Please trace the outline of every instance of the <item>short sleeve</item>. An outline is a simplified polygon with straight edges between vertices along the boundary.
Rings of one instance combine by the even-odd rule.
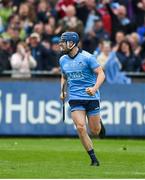
[[[66,74],[65,73],[63,69],[63,62],[61,57],[59,60],[60,69],[62,74]]]
[[[89,66],[92,70],[97,68],[101,65],[97,62],[97,60],[95,56],[92,56],[88,58],[88,64]]]

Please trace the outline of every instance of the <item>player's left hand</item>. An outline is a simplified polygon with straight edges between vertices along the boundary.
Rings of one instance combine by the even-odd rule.
[[[95,95],[96,91],[97,90],[93,87],[88,87],[87,89],[86,87],[86,92],[91,96]]]

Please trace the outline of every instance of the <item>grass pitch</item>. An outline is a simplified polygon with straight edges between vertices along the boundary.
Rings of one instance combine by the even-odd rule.
[[[89,158],[87,154],[80,143],[79,139],[65,139],[61,138],[57,139],[53,138],[0,138],[0,178],[56,178],[79,178],[83,179],[84,178],[88,179],[95,178],[93,179],[102,178],[145,178],[145,140],[141,140],[107,139],[99,140],[93,139],[94,145],[96,152],[97,156],[101,163],[101,167],[93,167],[89,166],[90,162]]]

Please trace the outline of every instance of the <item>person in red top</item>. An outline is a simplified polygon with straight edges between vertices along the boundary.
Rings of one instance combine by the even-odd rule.
[[[56,9],[60,16],[63,17],[66,15],[66,11],[65,13],[67,6],[72,5],[74,5],[76,2],[76,0],[58,0],[58,2],[56,4]]]

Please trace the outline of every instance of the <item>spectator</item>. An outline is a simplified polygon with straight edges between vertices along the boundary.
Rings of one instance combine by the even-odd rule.
[[[45,24],[44,27],[43,39],[41,40],[46,41],[47,41],[47,42],[49,45],[50,47],[50,43],[52,39],[55,35],[54,36],[54,31],[53,27],[49,24]]]
[[[107,6],[104,6],[103,2],[101,3],[99,2],[97,6],[97,10],[100,14],[102,18],[103,23],[105,31],[109,33],[110,36],[112,32],[112,24],[111,17],[106,7]]]
[[[7,30],[1,34],[1,37],[5,39],[10,39],[11,40],[13,52],[17,49],[16,48],[17,44],[20,40],[19,34],[20,36],[19,31],[19,29],[13,26],[14,25],[9,25],[7,28]]]
[[[35,16],[36,16],[34,8],[34,6],[29,6],[29,3],[21,3],[19,8],[18,13],[22,21],[24,21],[24,23],[27,22],[27,23],[31,23],[35,22],[36,18]]]
[[[116,32],[120,31],[120,30],[125,32],[125,34],[130,33],[136,30],[136,26],[127,16],[127,11],[125,6],[121,5],[118,4],[117,6],[113,6],[112,3],[110,6],[110,1],[109,0],[105,1],[106,7],[107,8],[109,13],[111,17],[112,25],[112,34],[111,38],[113,42],[115,40],[115,36]]]
[[[59,68],[59,64],[58,59],[59,59],[61,55],[60,51],[59,42],[60,38],[56,36],[57,37],[53,37],[51,43],[51,47],[49,52],[48,63],[48,67],[47,65],[48,71],[49,69],[52,73],[56,73],[60,72]]]
[[[19,14],[21,21],[23,25],[23,27],[26,33],[29,34],[30,34],[30,33],[32,30],[33,26],[36,21],[36,14],[34,8],[34,6],[31,6],[27,3],[23,3],[21,4],[20,5],[20,6],[18,10],[18,14]]]
[[[44,47],[41,43],[40,41],[40,37],[39,34],[35,33],[32,33],[28,39],[29,40],[27,40],[30,46],[31,51],[32,55],[37,62],[37,66],[36,66],[35,70],[46,70],[47,68],[47,63],[49,55],[49,50]]]
[[[0,1],[0,7],[1,5],[0,10],[0,15],[2,22],[2,24],[6,27],[9,17],[13,14],[12,3],[14,2],[7,0],[2,0],[4,1]]]
[[[105,68],[105,66],[109,58],[111,51],[111,45],[109,41],[107,42],[108,41],[103,41],[102,50],[102,52],[98,55],[97,60],[102,67],[104,70]]]
[[[59,25],[58,26],[57,30],[55,32],[58,34],[60,34],[66,31],[73,31],[77,32],[82,38],[83,32],[83,25],[82,21],[77,18],[76,15],[76,10],[74,6],[72,5],[68,5],[66,11],[66,15],[63,19],[58,22]]]
[[[93,4],[93,8],[92,6],[88,6],[90,5],[86,3],[89,2],[91,3],[91,1],[81,0],[78,1],[77,0],[75,5],[76,9],[76,14],[79,20],[80,19],[83,23],[84,28],[86,25],[87,19],[92,8],[94,9],[95,5],[94,7],[94,1]]]
[[[121,64],[118,59],[115,52],[111,52],[109,56],[109,58],[105,66],[105,71],[106,81],[111,84],[129,84],[131,83],[131,79],[127,77],[126,76],[123,71],[122,73],[121,71],[122,67]]]
[[[128,42],[130,41],[125,40],[121,42],[119,48],[117,52],[117,56],[122,66],[122,71],[126,71],[133,72],[139,71],[141,67],[141,59],[137,57],[133,51],[133,50],[130,43]]]
[[[138,27],[143,25],[145,20],[145,1],[143,0],[131,0],[134,2],[132,2],[134,6],[135,17],[135,21]]]
[[[10,39],[1,39],[0,48],[0,73],[4,71],[5,70],[10,70],[11,68],[10,63],[11,49],[11,43]]]
[[[18,36],[20,40],[25,40],[26,36],[26,33],[23,27],[23,25],[19,15],[17,14],[13,14],[9,19],[9,26],[14,27],[12,28],[18,30]]]
[[[96,48],[97,47],[100,40],[108,40],[110,39],[109,35],[104,29],[102,19],[100,17],[96,17],[94,21],[94,25],[92,30],[89,31],[86,35],[84,39],[84,47],[82,48],[87,49],[89,49],[89,52],[93,52]]]
[[[120,4],[121,5],[125,6],[127,10],[127,17],[129,17],[129,19],[135,21],[136,15],[136,8],[138,1],[139,0],[126,0],[128,1],[124,0],[117,0],[113,1],[116,3],[116,2]]]
[[[47,43],[47,48],[50,47],[50,43],[52,39],[57,33],[56,30],[57,32],[56,26],[56,22],[55,17],[51,16],[50,16],[47,23],[44,25],[44,32],[42,38],[43,42]]]
[[[90,1],[85,1],[85,5],[87,6],[88,10],[88,15],[86,20],[84,32],[87,33],[92,29],[94,24],[94,20],[99,17],[100,14],[97,13],[96,15],[96,4],[95,0],[88,0]]]
[[[31,69],[36,67],[37,64],[35,60],[31,55],[30,50],[27,44],[23,42],[20,42],[19,44],[18,42],[17,49],[16,53],[13,54],[10,60],[13,72],[12,75],[13,78],[27,78],[31,77],[31,73],[30,71]]]
[[[133,51],[134,52],[136,56],[140,57],[141,49],[140,40],[139,35],[135,32],[131,33],[129,36],[128,34],[128,39],[131,44]]]
[[[33,29],[34,31],[34,32],[38,33],[41,38],[43,37],[44,31],[44,24],[41,22],[35,24]]]
[[[49,16],[48,20],[48,24],[51,25],[55,32],[56,26],[56,20],[54,16]]]
[[[117,33],[116,31],[115,38],[115,42],[113,46],[113,51],[117,51],[121,42],[124,40],[125,40],[126,37],[124,32],[122,31],[118,31]]]
[[[76,0],[58,0],[58,2],[56,4],[55,8],[58,13],[59,17],[62,18],[65,16],[66,16],[66,10],[69,5],[75,5]]]
[[[51,14],[50,8],[51,10],[50,5],[46,0],[41,0],[38,5],[37,12],[37,21],[40,22],[40,21],[44,23],[47,23],[48,19]]]

